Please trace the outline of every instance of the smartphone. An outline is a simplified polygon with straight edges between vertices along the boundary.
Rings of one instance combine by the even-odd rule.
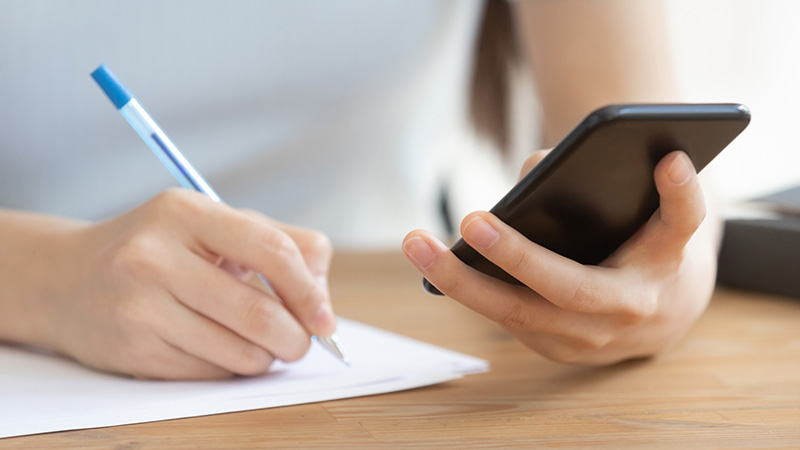
[[[621,104],[606,106],[591,113],[556,146],[549,154],[511,189],[490,211],[532,241],[585,265],[596,265],[606,258],[641,227],[658,208],[659,199],[654,180],[654,168],[663,157],[674,150],[682,150],[688,154],[699,172],[747,127],[751,114],[746,106],[739,104]],[[480,271],[510,283],[521,284],[460,239],[450,250],[463,262]],[[434,294],[442,295],[430,282],[424,280],[425,289]]]

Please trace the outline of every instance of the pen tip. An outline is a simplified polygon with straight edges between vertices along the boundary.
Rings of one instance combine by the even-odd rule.
[[[340,342],[338,336],[335,334],[331,334],[333,335],[323,337],[317,336],[316,339],[323,347],[335,356],[345,364],[350,367],[351,361]]]

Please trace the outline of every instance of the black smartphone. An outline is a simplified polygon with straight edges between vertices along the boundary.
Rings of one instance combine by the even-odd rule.
[[[592,265],[600,263],[641,227],[657,209],[659,201],[653,175],[656,164],[671,151],[682,150],[688,154],[699,172],[736,137],[745,129],[751,119],[748,107],[738,104],[620,104],[603,107],[590,114],[504,196],[490,211],[500,219],[536,243],[583,264]],[[462,261],[480,271],[510,283],[520,283],[459,239],[450,250]],[[442,295],[430,282],[424,280],[425,289],[434,294]]]

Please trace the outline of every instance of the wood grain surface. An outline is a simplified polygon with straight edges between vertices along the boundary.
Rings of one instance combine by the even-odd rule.
[[[632,361],[604,368],[575,367],[550,362],[522,346],[505,331],[449,299],[428,295],[422,290],[420,277],[401,254],[375,254],[343,253],[334,258],[331,287],[337,314],[491,361],[491,371],[438,385],[395,393],[296,406],[116,427],[30,436],[0,440],[0,448],[73,449],[329,448],[334,449],[377,448],[650,448],[679,449],[800,448],[800,300],[718,289],[707,312],[678,347],[655,359]]]

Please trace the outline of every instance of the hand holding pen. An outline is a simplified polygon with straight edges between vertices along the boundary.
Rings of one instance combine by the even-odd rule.
[[[274,359],[289,361],[301,358],[309,348],[311,335],[331,336],[336,327],[325,282],[332,252],[326,237],[317,232],[278,223],[254,212],[237,210],[200,193],[184,189],[171,189],[119,217],[97,224],[70,224],[49,247],[51,265],[58,268],[56,292],[43,292],[41,297],[49,302],[39,314],[51,329],[41,329],[41,338],[29,340],[67,354],[94,368],[148,378],[217,378],[237,374],[250,375],[266,372]],[[276,297],[243,281],[238,267],[246,267],[270,280]],[[220,258],[238,263],[219,265]]]

